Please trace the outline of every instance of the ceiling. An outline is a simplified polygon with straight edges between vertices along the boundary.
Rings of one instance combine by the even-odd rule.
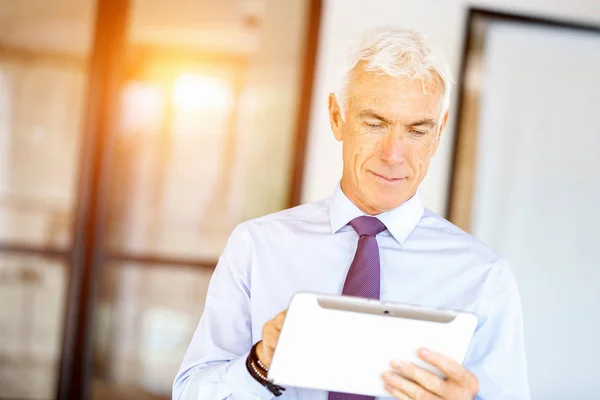
[[[129,39],[134,42],[166,44],[173,44],[229,53],[244,54],[251,53],[256,45],[258,32],[268,3],[280,6],[284,4],[292,5],[300,0],[132,0],[129,20]],[[96,0],[1,0],[0,5],[0,45],[82,55],[89,53],[94,21]]]

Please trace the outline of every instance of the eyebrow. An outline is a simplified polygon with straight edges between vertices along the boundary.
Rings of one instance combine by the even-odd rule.
[[[382,116],[371,110],[362,110],[359,114],[360,117],[365,118],[365,117],[370,118],[374,118],[391,125],[394,122]]]
[[[429,118],[425,118],[408,124],[409,127],[424,126],[426,126],[431,128],[437,125],[437,122]]]
[[[394,122],[384,117],[372,110],[362,110],[359,114],[360,117],[365,118],[374,118],[382,121],[388,124],[392,124]],[[412,127],[422,126],[433,127],[437,126],[437,122],[429,118],[425,118],[418,120],[408,124],[407,126]]]

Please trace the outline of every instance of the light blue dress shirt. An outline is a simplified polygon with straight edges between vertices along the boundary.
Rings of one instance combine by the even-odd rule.
[[[174,383],[173,396],[174,400],[271,399],[275,397],[247,373],[245,362],[252,345],[261,339],[263,325],[287,307],[293,295],[299,291],[307,291],[340,294],[358,243],[358,236],[347,222],[365,214],[348,199],[338,185],[333,197],[242,223],[234,230],[213,274],[207,294],[205,309]],[[521,304],[514,276],[505,260],[487,247],[449,222],[423,207],[417,194],[399,207],[377,216],[388,229],[377,236],[381,263],[381,300],[463,310],[474,313],[479,322],[464,364],[479,379],[480,389],[477,399],[530,399],[523,342]],[[326,400],[328,392],[289,387],[279,399]]]

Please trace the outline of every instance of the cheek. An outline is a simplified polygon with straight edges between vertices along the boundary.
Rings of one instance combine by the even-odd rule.
[[[417,143],[413,146],[410,146],[407,150],[407,157],[410,161],[410,165],[413,170],[415,174],[415,178],[421,178],[427,172],[428,166],[432,156],[434,147],[432,143]]]
[[[379,142],[378,140],[372,137],[368,137],[369,135],[366,134],[362,135],[358,135],[354,137],[350,147],[350,151],[349,155],[353,158],[352,162],[355,169],[359,170],[363,169],[370,159],[377,157]]]

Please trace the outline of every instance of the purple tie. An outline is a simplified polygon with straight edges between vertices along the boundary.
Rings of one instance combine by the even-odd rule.
[[[385,225],[378,219],[374,217],[362,216],[352,220],[350,224],[359,235],[358,246],[354,258],[347,274],[342,293],[344,295],[376,299],[380,299],[380,265],[379,250],[376,238],[376,235],[386,229]],[[329,392],[328,400],[373,400],[376,398],[371,396],[332,392]]]

